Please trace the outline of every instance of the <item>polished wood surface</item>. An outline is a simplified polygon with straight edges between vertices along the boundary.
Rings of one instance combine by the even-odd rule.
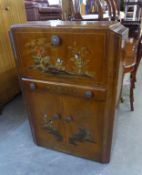
[[[119,23],[115,22],[49,22],[45,23],[39,22],[25,25],[16,25],[11,28],[11,34],[18,72],[19,72],[20,80],[24,95],[34,139],[37,144],[49,148],[53,149],[105,163],[109,162],[110,158],[112,136],[113,130],[113,124],[118,97],[120,95],[123,71],[123,56],[122,51],[125,46],[125,41],[128,35],[128,30]]]
[[[7,102],[20,91],[15,68],[15,62],[13,56],[12,50],[10,44],[8,31],[9,31],[11,25],[17,23],[21,23],[26,21],[25,16],[24,4],[23,0],[15,0],[17,1],[9,0],[0,0],[0,45],[0,106],[2,106]]]

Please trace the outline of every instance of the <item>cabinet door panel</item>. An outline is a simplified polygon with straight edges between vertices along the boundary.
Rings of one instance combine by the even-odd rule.
[[[16,30],[14,34],[15,43],[17,52],[19,57],[18,64],[21,75],[28,78],[42,78],[42,80],[61,81],[70,83],[72,82],[79,83],[84,85],[86,84],[93,85],[97,84],[102,86],[106,84],[106,73],[107,69],[106,65],[107,61],[105,58],[105,49],[106,35],[103,33],[94,33],[90,31],[84,35],[84,32],[80,31],[73,32],[67,32],[65,28],[63,32],[59,31],[62,29],[55,29],[55,32],[51,32],[50,29],[46,28],[46,32],[44,32],[44,28],[41,33],[41,28],[37,29],[22,29]],[[52,40],[56,37],[55,39],[59,39],[60,41],[59,45],[55,46],[53,45]]]
[[[36,140],[39,145],[46,146],[50,148],[58,148],[59,150],[64,147],[64,143],[65,139],[64,134],[64,128],[63,123],[61,119],[62,115],[61,110],[62,105],[60,96],[56,94],[52,94],[48,93],[44,89],[40,87],[36,83],[36,90],[32,82],[22,82],[24,89],[24,93],[26,98],[27,104],[27,106],[29,110],[30,119],[32,124],[32,126]]]
[[[43,146],[63,151],[64,152],[70,153],[91,159],[101,160],[101,155],[103,135],[103,122],[105,99],[105,90],[95,89],[89,89],[89,87],[85,87],[74,85],[74,86],[67,84],[51,82],[46,82],[35,80],[28,80],[23,77],[23,84],[25,96],[26,96],[27,106],[30,110],[30,116],[31,120],[34,130],[35,136],[37,140],[37,143]]]
[[[103,125],[104,107],[105,103],[102,101],[97,101],[93,99],[88,99],[80,98],[76,97],[76,98],[66,96],[65,98],[64,96],[64,114],[66,125],[65,125],[67,141],[67,149],[74,153],[74,154],[85,157],[91,159],[96,159],[101,160],[101,156],[103,135]]]

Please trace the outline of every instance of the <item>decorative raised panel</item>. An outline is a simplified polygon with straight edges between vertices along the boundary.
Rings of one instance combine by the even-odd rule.
[[[77,42],[74,41],[72,45],[71,46],[67,46],[68,52],[69,62],[73,65],[73,69],[72,70],[68,70],[67,66],[64,62],[65,58],[61,58],[63,57],[59,55],[55,58],[54,58],[50,55],[50,51],[52,48],[53,47],[50,42],[47,42],[46,39],[42,38],[39,39],[30,41],[30,42],[25,45],[26,48],[28,48],[28,52],[31,56],[34,61],[34,64],[29,67],[32,69],[37,70],[45,73],[63,76],[70,76],[68,77],[75,76],[92,78],[96,75],[95,74],[94,72],[89,72],[88,67],[87,69],[88,64],[90,61],[91,60],[87,59],[89,55],[92,55],[92,52],[87,47],[83,46],[82,47],[78,46]]]

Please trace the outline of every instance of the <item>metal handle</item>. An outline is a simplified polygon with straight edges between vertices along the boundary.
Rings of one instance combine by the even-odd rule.
[[[51,44],[54,46],[59,46],[60,44],[60,37],[56,35],[53,35],[51,38]]]
[[[30,83],[30,87],[31,91],[35,91],[36,89],[36,84],[34,83]]]
[[[93,96],[93,92],[91,91],[86,91],[84,95],[86,98],[92,98]]]

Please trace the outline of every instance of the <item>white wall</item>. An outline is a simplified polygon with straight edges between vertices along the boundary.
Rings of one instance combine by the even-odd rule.
[[[59,4],[61,0],[48,0],[49,2],[49,4]],[[86,5],[86,0],[84,0],[83,1]],[[73,0],[73,1],[74,1],[75,0]]]
[[[61,0],[48,0],[49,2],[49,4],[59,4],[59,1]]]

